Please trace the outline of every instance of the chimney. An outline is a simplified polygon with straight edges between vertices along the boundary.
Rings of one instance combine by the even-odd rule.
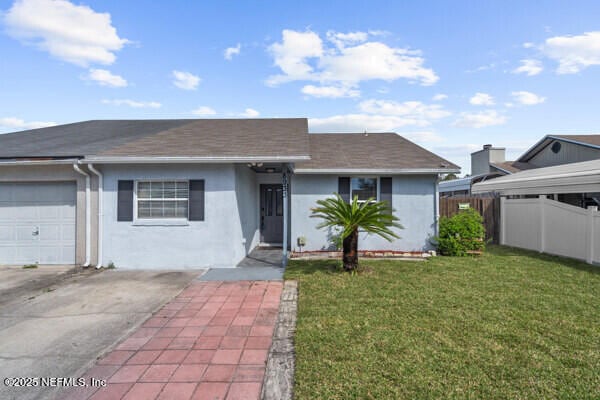
[[[482,149],[471,154],[471,175],[478,175],[487,174],[491,172],[490,163],[501,163],[505,161],[505,148],[501,148],[495,147],[491,144],[485,144]]]

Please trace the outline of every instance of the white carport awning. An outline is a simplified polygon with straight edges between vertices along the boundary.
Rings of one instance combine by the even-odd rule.
[[[568,193],[583,193],[600,192],[600,160],[592,160],[549,167],[527,170],[506,176],[475,184],[472,187],[472,194],[480,193],[495,192],[501,195],[514,195]]]

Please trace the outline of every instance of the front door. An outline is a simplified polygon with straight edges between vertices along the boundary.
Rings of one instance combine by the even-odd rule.
[[[261,184],[260,187],[261,230],[261,242],[279,244],[283,242],[283,196],[282,185],[278,184]]]

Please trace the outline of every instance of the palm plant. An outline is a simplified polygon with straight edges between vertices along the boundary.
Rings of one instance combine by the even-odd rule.
[[[360,203],[356,195],[349,204],[337,193],[335,197],[316,201],[318,206],[313,208],[311,217],[323,219],[317,226],[318,229],[327,228],[341,228],[340,237],[343,241],[343,268],[347,271],[352,271],[358,267],[358,233],[359,229],[368,233],[378,235],[391,242],[391,241],[400,237],[391,229],[393,227],[403,229],[402,225],[397,222],[398,218],[393,215],[387,202],[378,202],[372,198]]]

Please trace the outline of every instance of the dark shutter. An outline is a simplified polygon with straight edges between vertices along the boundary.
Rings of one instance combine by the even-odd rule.
[[[348,177],[339,177],[338,180],[338,193],[342,198],[345,202],[349,203],[350,201],[350,178]]]
[[[204,180],[189,180],[189,221],[204,221],[205,195],[205,184]]]
[[[133,221],[133,192],[134,184],[133,180],[118,180],[118,200],[117,221]]]
[[[390,215],[392,212],[392,177],[380,177],[380,201],[384,201],[388,203],[389,211]]]

